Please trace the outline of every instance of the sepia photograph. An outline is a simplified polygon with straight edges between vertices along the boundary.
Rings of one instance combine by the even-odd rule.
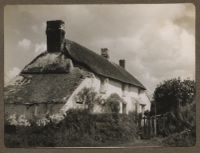
[[[176,3],[172,4],[95,4],[31,5],[6,5],[4,9],[4,143],[7,148],[22,148],[55,147],[78,148],[84,147],[89,148],[121,148],[144,147],[191,147],[196,145],[196,108],[195,53],[195,6],[191,3]]]

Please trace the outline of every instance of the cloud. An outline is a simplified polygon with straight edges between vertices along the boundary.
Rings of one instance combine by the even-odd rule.
[[[5,44],[6,48],[5,53],[7,57],[5,61],[8,66],[5,71],[9,71],[13,66],[23,67],[35,57],[35,54],[40,54],[41,52],[46,50],[46,38],[45,29],[47,20],[61,19],[65,21],[66,26],[66,38],[74,41],[100,54],[100,48],[104,47],[109,48],[111,60],[117,63],[120,58],[126,59],[126,69],[143,83],[152,93],[158,83],[166,79],[180,76],[185,78],[189,77],[193,79],[195,75],[195,8],[193,4],[141,4],[128,5],[25,5],[12,6],[6,7],[5,14]],[[31,44],[29,49],[33,49],[33,52],[27,52],[22,55],[26,58],[21,59],[16,51],[17,47],[9,44],[16,44],[19,40],[21,41],[25,38],[30,38]],[[20,35],[12,35],[12,29],[20,32]],[[12,59],[13,55],[16,59],[20,59],[19,62]]]
[[[35,45],[35,50],[33,51],[37,54],[39,54],[45,51],[46,51],[46,43],[40,43]]]
[[[5,84],[7,83],[12,79],[19,74],[21,70],[17,67],[13,67],[12,69],[7,72],[4,79],[6,80],[4,80]]]
[[[18,43],[19,46],[26,50],[30,49],[31,43],[32,42],[28,39],[24,38],[25,39],[20,40]]]
[[[36,25],[32,25],[31,28],[33,31],[34,32],[38,33],[37,32],[39,31],[37,26]]]

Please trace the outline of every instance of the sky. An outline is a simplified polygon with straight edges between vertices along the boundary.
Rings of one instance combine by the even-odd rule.
[[[108,48],[111,61],[118,63],[119,59],[126,59],[126,69],[144,85],[151,94],[158,84],[164,80],[180,77],[184,79],[195,79],[195,9],[194,4],[134,4],[86,5],[7,5],[4,9],[4,79],[6,83],[13,79],[26,65],[42,52],[46,50],[46,36],[45,32],[46,26],[46,21],[51,20],[56,20],[60,19],[65,22],[66,38],[74,41],[100,54],[100,48]]]

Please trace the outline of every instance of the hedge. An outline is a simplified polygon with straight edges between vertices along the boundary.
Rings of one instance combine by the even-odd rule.
[[[47,124],[43,126],[39,126],[34,122],[31,123],[31,126],[22,126],[5,124],[5,145],[8,147],[76,147],[105,146],[111,146],[130,141],[134,141],[137,136],[137,129],[133,115],[134,114],[125,115],[127,114],[108,113],[110,114],[92,114],[85,110],[69,110],[65,118],[61,122],[57,123],[52,122],[52,121]]]

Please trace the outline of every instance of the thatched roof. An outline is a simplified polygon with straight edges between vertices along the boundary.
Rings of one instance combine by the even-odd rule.
[[[91,76],[91,72],[97,75],[102,76],[119,81],[120,82],[133,85],[141,88],[142,89],[146,88],[133,76],[123,68],[118,65],[113,63],[109,61],[103,57],[88,49],[72,41],[66,40],[66,45],[64,51],[60,52],[50,53],[46,52],[42,53],[38,56],[23,69],[19,76],[16,77],[12,84],[8,84],[5,88],[5,103],[22,103],[26,104],[41,103],[64,103],[69,97],[85,77]],[[72,60],[75,65],[79,64],[83,69],[76,67],[73,68]]]
[[[116,64],[109,61],[100,55],[72,41],[66,39],[66,43],[65,50],[61,52],[53,53],[44,52],[37,57],[29,64],[23,69],[22,73],[27,74],[27,73],[31,74],[36,73],[68,73],[71,66],[71,61],[69,58],[71,58],[75,64],[76,63],[86,68],[96,74],[102,76],[116,80],[124,83],[133,85],[142,88],[140,89],[145,89],[145,87],[132,75],[126,70],[120,66]]]
[[[71,59],[66,56],[66,55],[61,52],[57,52],[53,53],[44,52],[38,56],[32,61],[27,65],[25,67],[22,71],[21,73],[26,74],[35,74],[55,73],[66,73],[70,72],[70,71],[72,67],[72,63]]]
[[[65,103],[66,101],[73,92],[86,76],[88,75],[86,71],[80,70],[79,68],[75,68],[70,72],[72,73],[60,74],[21,74],[14,79],[9,85],[5,87],[4,93],[5,103],[20,103],[24,104],[45,103]]]
[[[129,84],[145,89],[145,87],[132,75],[126,70],[120,66],[109,61],[100,55],[99,55],[92,51],[72,41],[68,40],[66,40],[66,54],[70,55],[73,60],[74,61],[83,65],[93,72],[99,75],[113,79],[125,83]]]

